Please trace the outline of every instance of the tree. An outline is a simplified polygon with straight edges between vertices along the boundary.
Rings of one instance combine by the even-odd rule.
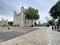
[[[26,14],[25,12],[26,16],[26,19],[31,20],[32,20],[32,23],[34,19],[35,20],[38,20],[39,18],[38,9],[35,9],[31,7],[28,7],[28,9],[26,9]],[[32,24],[33,26],[33,22]]]
[[[51,8],[50,12],[49,10],[50,16],[51,16],[55,19],[59,18],[60,16],[60,1],[59,1]]]
[[[14,24],[12,23],[14,22],[10,21],[9,20],[8,25],[12,26]]]
[[[60,1],[58,1],[50,10],[49,12],[51,17],[55,18],[53,19],[58,19],[58,23],[60,24]]]
[[[49,20],[48,23],[49,25],[53,26],[54,24],[54,20]]]

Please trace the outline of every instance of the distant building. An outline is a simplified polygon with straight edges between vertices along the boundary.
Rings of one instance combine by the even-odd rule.
[[[8,20],[6,20],[2,19],[1,21],[0,19],[0,26],[4,26],[8,25]]]
[[[18,15],[16,11],[14,12],[14,16],[12,17],[14,17],[13,21],[14,25],[25,26],[31,26],[32,24],[32,20],[29,20],[25,18],[25,13],[24,15],[25,10],[23,6],[21,7],[21,11]]]

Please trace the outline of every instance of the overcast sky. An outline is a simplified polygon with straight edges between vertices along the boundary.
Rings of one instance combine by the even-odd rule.
[[[20,8],[21,8],[23,2],[23,6],[26,8],[28,8],[30,6],[34,8],[37,8],[39,11],[40,17],[39,21],[40,19],[41,23],[47,22],[46,21],[45,17],[47,16],[50,20],[49,13],[48,15],[50,8],[59,0],[0,0],[0,19],[5,18],[3,19],[13,20],[13,12],[16,11],[17,11],[18,14],[20,12]]]

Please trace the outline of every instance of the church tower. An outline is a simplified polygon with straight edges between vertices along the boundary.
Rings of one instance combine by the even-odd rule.
[[[13,17],[14,25],[16,25],[16,19],[17,13],[18,12],[14,11],[14,16],[13,14],[14,19]]]
[[[25,19],[24,10],[25,10],[22,4],[21,11],[21,25],[19,26],[25,26]]]

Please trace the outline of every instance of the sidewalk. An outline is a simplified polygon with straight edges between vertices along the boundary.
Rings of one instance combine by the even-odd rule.
[[[47,31],[47,27],[40,27],[38,30],[34,31],[31,32],[18,37],[12,39],[7,41],[1,42],[0,41],[0,45],[48,45],[48,44]]]
[[[60,45],[60,32],[54,31],[53,29],[53,32],[50,26],[47,30],[48,41],[49,45]]]
[[[51,27],[40,27],[39,29],[31,32],[18,37],[14,38],[13,39],[2,42],[0,42],[0,45],[60,45],[60,32],[54,31],[52,31]]]

